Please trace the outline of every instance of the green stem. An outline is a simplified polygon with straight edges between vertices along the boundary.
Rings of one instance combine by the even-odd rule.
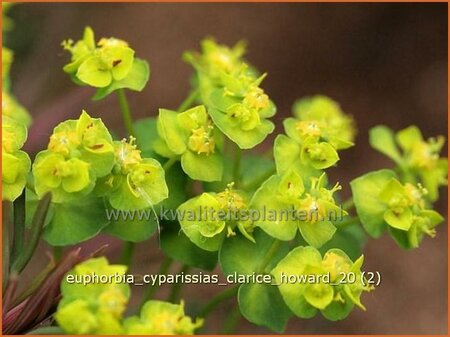
[[[27,333],[25,334],[28,335],[64,335],[65,333],[60,327],[52,326],[47,326],[49,327],[44,327],[38,328]]]
[[[54,246],[53,249],[53,257],[55,261],[55,262],[59,262],[62,256],[63,252],[63,247],[61,246]]]
[[[244,189],[247,190],[253,190],[259,188],[261,184],[267,180],[269,178],[276,173],[276,169],[274,168],[272,168],[264,173],[258,177],[257,177],[252,181],[245,185],[244,184]]]
[[[15,200],[13,204],[14,210],[13,209],[14,223],[13,244],[11,256],[13,262],[23,250],[25,230],[25,199],[26,189],[24,189],[21,195]]]
[[[198,97],[199,93],[199,91],[200,90],[196,89],[192,91],[191,92],[179,106],[177,109],[177,112],[183,112],[192,106]]]
[[[49,208],[51,201],[51,194],[47,193],[39,202],[32,221],[29,238],[28,241],[23,250],[14,262],[12,266],[12,270],[19,273],[23,270],[30,260],[37,246],[45,221]]]
[[[133,242],[128,241],[124,241],[120,258],[120,263],[128,266],[128,269],[130,269],[131,264],[134,250],[135,248],[135,243]]]
[[[10,225],[7,215],[7,211],[8,207],[3,207],[2,232],[2,293],[3,295],[9,282],[10,252]],[[3,205],[9,205],[6,201]]]
[[[146,302],[151,299],[158,288],[158,284],[152,285],[154,284],[150,284],[146,290],[142,298],[142,301],[140,307],[141,309],[145,302]],[[169,269],[173,261],[170,257],[165,256],[165,257],[157,273],[157,275],[165,275]]]
[[[241,318],[241,314],[238,305],[235,305],[232,312],[228,315],[224,323],[224,325],[222,329],[221,334],[225,335],[234,334],[236,330],[236,328]]]
[[[235,152],[234,162],[233,171],[233,181],[234,181],[236,186],[238,187],[240,184],[240,174],[241,164],[242,150],[237,146],[236,145]]]
[[[259,273],[263,273],[268,264],[271,262],[274,256],[278,250],[281,244],[281,241],[276,239],[275,239],[267,252],[259,267],[257,271]]]
[[[119,89],[115,92],[117,92],[118,99],[120,107],[122,113],[122,117],[126,128],[129,135],[135,135],[133,127],[133,121],[131,113],[124,89]]]
[[[172,285],[171,291],[168,298],[168,301],[172,303],[175,303],[178,299],[182,289],[182,285],[184,285],[180,282],[177,282]],[[179,274],[183,273],[183,274],[188,272],[189,268],[189,266],[185,265],[183,265],[179,272]]]
[[[235,296],[237,294],[239,287],[237,286],[233,286],[235,287],[230,287],[219,293],[212,298],[199,313],[197,317],[205,317],[218,305],[224,301]]]
[[[162,167],[163,167],[163,169],[167,172],[178,160],[177,156],[173,157],[167,160]]]

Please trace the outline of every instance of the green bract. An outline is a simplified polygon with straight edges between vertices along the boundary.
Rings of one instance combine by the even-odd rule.
[[[165,157],[180,157],[182,167],[184,171],[192,179],[204,181],[213,181],[222,180],[223,164],[220,152],[217,146],[217,140],[220,135],[215,129],[208,116],[204,106],[199,106],[190,109],[182,113],[177,113],[173,111],[164,109],[160,109],[157,124],[158,133],[160,137],[154,144],[155,151],[159,154]]]
[[[311,185],[309,189],[305,189],[302,177],[295,170],[290,170],[282,176],[275,175],[268,179],[255,193],[250,204],[250,209],[257,209],[262,216],[259,220],[255,220],[255,226],[262,228],[266,233],[275,238],[288,241],[294,239],[298,229],[307,243],[315,247],[319,247],[332,238],[336,230],[332,222],[340,219],[347,213],[335,204],[333,194],[342,188],[338,183],[330,190],[325,187],[325,173],[319,178],[311,178]]]
[[[7,116],[12,119],[23,125],[28,126],[31,124],[31,118],[27,110],[17,101],[15,97],[6,91],[2,91],[2,116]]]
[[[26,184],[26,178],[31,166],[31,162],[28,154],[20,150],[27,138],[27,130],[25,126],[2,114],[2,196],[2,200],[14,201],[22,192]]]
[[[387,127],[382,125],[373,128],[370,132],[370,142],[372,147],[391,158],[400,167],[402,180],[415,184],[421,182],[428,192],[426,198],[433,202],[437,200],[439,195],[438,192],[440,186],[447,185],[448,165],[448,158],[438,156],[445,142],[445,138],[441,135],[436,138],[430,138],[426,141],[424,140],[421,131],[414,125],[399,131],[394,135],[393,131]],[[397,143],[402,151],[400,153]]]
[[[360,301],[361,292],[370,290],[360,270],[363,263],[363,256],[354,262],[342,251],[338,249],[332,249],[324,254],[323,259],[319,251],[312,247],[296,247],[286,257],[282,259],[271,273],[274,277],[284,300],[293,313],[302,318],[311,318],[320,310],[323,316],[330,320],[341,320],[348,316],[355,305],[365,310]]]
[[[287,136],[283,135],[277,136],[274,147],[274,154],[278,172],[282,173],[291,168],[295,168],[304,176],[305,169],[310,172],[325,169],[336,164],[339,159],[337,151],[343,149],[353,146],[353,139],[355,134],[355,130],[353,120],[350,116],[344,114],[336,102],[324,96],[315,96],[296,101],[294,108],[294,115],[298,118],[287,118],[283,123]]]
[[[213,40],[205,40],[202,44],[203,54],[188,53],[184,56],[197,70],[197,83],[201,98],[217,127],[242,149],[249,149],[262,142],[268,134],[272,133],[275,125],[267,119],[277,112],[274,104],[259,86],[266,75],[257,77],[256,72],[239,58],[244,52],[243,44],[239,44],[233,49],[217,45]]]
[[[110,265],[106,258],[93,258],[78,265],[66,275],[61,285],[61,290],[62,298],[59,303],[55,317],[57,324],[68,334],[88,334],[111,335],[123,334],[124,330],[122,326],[122,317],[129,299],[130,293],[129,285],[122,280],[128,266],[120,265]]]
[[[384,231],[387,225],[391,234],[398,243],[405,248],[417,248],[425,234],[434,237],[435,233],[434,227],[444,220],[440,214],[432,210],[426,209],[426,204],[424,198],[427,191],[420,186],[415,186],[409,183],[403,185],[398,181],[395,172],[388,170],[382,170],[369,173],[352,181],[351,184],[355,205],[362,223],[368,233],[374,237],[379,237]]]
[[[94,33],[90,27],[85,27],[83,38],[75,43],[71,40],[65,40],[62,44],[64,49],[70,52],[71,56],[71,62],[64,67],[64,71],[72,76],[75,81],[95,87],[100,88],[94,99],[100,99],[117,89],[124,88],[128,88],[132,90],[141,91],[148,80],[149,74],[149,68],[147,63],[143,60],[138,59],[134,57],[134,50],[130,48],[126,42],[122,40],[114,38],[101,38],[96,45],[95,40]]]
[[[124,326],[126,334],[131,335],[192,335],[196,329],[202,326],[203,320],[198,318],[194,323],[191,318],[185,315],[183,302],[179,305],[169,303],[160,301],[149,301],[144,304],[141,310],[140,316],[134,316],[127,318],[124,322]]]
[[[159,162],[154,159],[141,157],[141,152],[136,147],[134,143],[135,139],[130,136],[130,141],[123,140],[114,142],[115,163],[111,174],[101,180],[98,186],[98,192],[106,196],[113,208],[123,210],[134,210],[150,208],[157,204],[168,197],[168,189],[166,184],[164,171]]]
[[[225,237],[235,235],[234,228],[237,226],[242,233],[251,240],[250,232],[252,231],[252,226],[248,227],[248,222],[242,220],[241,216],[247,209],[247,201],[245,195],[240,191],[233,190],[233,184],[229,184],[224,192],[216,193],[204,193],[187,201],[178,207],[181,228],[186,235],[191,241],[204,250],[215,251],[219,249]]]
[[[69,120],[59,124],[54,130],[49,142],[47,150],[39,152],[33,165],[33,173],[35,180],[35,187],[38,197],[42,197],[47,192],[52,192],[53,196],[52,202],[58,203],[86,195],[91,192],[97,179],[110,173],[114,163],[114,150],[111,135],[101,120],[92,118],[84,111],[78,120]]]
[[[2,84],[4,89],[8,90],[9,88],[9,74],[11,65],[13,61],[13,52],[9,49],[5,47],[2,47]]]

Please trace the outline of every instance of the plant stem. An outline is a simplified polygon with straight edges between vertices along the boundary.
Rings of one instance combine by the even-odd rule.
[[[146,302],[151,299],[158,288],[158,284],[152,285],[154,284],[150,284],[146,290],[142,298],[142,301],[140,307],[141,309],[145,302]],[[169,269],[173,261],[170,257],[166,256],[165,256],[163,261],[157,273],[157,275],[165,275]]]
[[[237,293],[239,288],[238,286],[233,286],[235,287],[230,287],[219,293],[212,298],[199,313],[197,317],[205,317],[218,305],[222,302],[230,298],[234,297]]]
[[[228,315],[221,332],[222,335],[234,334],[237,326],[241,318],[241,314],[238,305],[235,305],[232,312]]]
[[[166,171],[166,172],[177,162],[178,158],[176,157],[177,156],[173,157],[167,160],[162,167],[163,167],[164,171]]]
[[[124,89],[123,88],[116,90],[117,94],[120,108],[122,113],[122,117],[126,128],[129,135],[135,135],[133,127],[133,121],[131,113]]]
[[[234,157],[233,176],[233,181],[234,181],[236,186],[238,187],[240,184],[240,173],[241,163],[242,151],[236,144]]]
[[[183,283],[182,285],[181,281],[180,283],[174,283],[172,286],[171,291],[168,298],[168,301],[172,303],[175,303],[179,297],[179,296],[181,292]],[[189,268],[189,266],[185,265],[183,265],[179,272],[179,274],[183,273],[183,274],[188,272]]]
[[[61,246],[54,246],[53,249],[53,257],[55,261],[55,262],[59,262],[62,256],[63,251],[63,247]]]
[[[14,201],[13,205],[14,209],[13,208],[14,223],[13,244],[11,256],[12,261],[14,261],[22,251],[24,242],[25,226],[25,199],[26,189],[24,189],[21,195]]]
[[[275,239],[270,247],[267,252],[259,267],[257,271],[259,273],[263,273],[268,264],[271,262],[275,254],[279,248],[281,244],[281,241],[276,239]]]
[[[135,243],[133,242],[128,241],[124,241],[120,258],[120,263],[128,266],[128,269],[130,269],[130,267],[134,250],[135,248]]]
[[[193,90],[192,90],[188,96],[185,99],[179,106],[177,109],[177,112],[182,112],[186,110],[193,105],[199,94],[199,90],[197,89]]]
[[[47,193],[39,202],[32,221],[29,239],[24,249],[17,258],[14,262],[12,266],[12,270],[19,273],[23,270],[30,260],[37,246],[45,221],[49,208],[51,201],[51,194]]]
[[[10,252],[10,224],[7,218],[7,211],[8,207],[3,207],[2,222],[2,293],[3,295],[9,282]],[[6,202],[5,205],[9,205]]]

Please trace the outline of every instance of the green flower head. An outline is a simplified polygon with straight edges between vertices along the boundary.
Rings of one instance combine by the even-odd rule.
[[[39,153],[33,165],[33,174],[35,179],[36,191],[39,197],[48,192],[53,192],[53,202],[60,202],[89,194],[94,187],[96,179],[105,176],[111,172],[114,164],[114,150],[111,136],[101,119],[92,118],[84,110],[78,120],[68,120],[59,124],[54,130],[48,145],[48,149]]]
[[[347,214],[346,212],[336,205],[333,194],[342,188],[338,183],[331,189],[325,188],[326,178],[324,173],[318,178],[311,178],[310,187],[306,189],[302,178],[296,171],[290,170],[282,176],[275,175],[268,179],[255,193],[249,207],[268,213],[264,217],[255,222],[255,226],[260,227],[269,235],[278,239],[288,241],[294,239],[298,229],[307,243],[315,247],[319,247],[332,238],[336,230],[332,222]]]
[[[391,129],[381,125],[373,128],[370,132],[370,142],[372,147],[391,158],[399,167],[403,173],[402,176],[402,181],[416,184],[420,182],[428,191],[426,198],[433,202],[437,200],[439,196],[439,188],[448,184],[448,159],[439,155],[445,142],[445,138],[441,136],[424,140],[421,131],[415,126],[411,126],[399,131],[395,136]]]
[[[164,109],[160,109],[157,126],[159,136],[154,145],[155,151],[159,154],[165,157],[180,157],[182,168],[191,179],[205,181],[216,181],[222,179],[223,168],[223,164],[218,146],[217,146],[220,135],[214,127],[206,111],[205,107],[201,105],[180,113]]]
[[[192,52],[185,52],[183,56],[184,59],[195,67],[202,75],[207,77],[212,81],[220,81],[221,74],[229,74],[235,72],[241,65],[243,56],[245,52],[245,42],[241,41],[236,44],[233,48],[218,44],[213,38],[207,38],[202,41],[201,44],[202,53]]]
[[[2,91],[2,116],[6,116],[28,127],[31,123],[31,117],[28,112],[16,99],[16,98],[6,91]]]
[[[368,291],[372,289],[364,279],[361,270],[363,256],[354,262],[342,251],[338,249],[331,249],[322,257],[319,251],[312,247],[297,247],[281,260],[272,272],[284,300],[293,313],[302,318],[311,318],[320,310],[324,317],[333,321],[343,319],[349,315],[355,305],[365,311],[365,307],[360,303],[360,297],[363,291]],[[294,277],[296,282],[288,281]]]
[[[330,99],[324,96],[314,96],[314,97],[302,99],[296,102],[294,106],[294,115],[298,118],[289,118],[284,121],[284,126],[287,136],[283,135],[277,136],[274,147],[274,154],[278,172],[282,173],[292,168],[298,169],[300,171],[306,171],[302,168],[309,168],[315,170],[323,170],[336,164],[339,159],[338,150],[347,148],[353,145],[353,140],[355,133],[354,123],[352,118],[344,114],[337,103]]]
[[[101,180],[98,187],[99,191],[107,197],[112,207],[124,210],[130,210],[150,208],[157,204],[168,197],[168,190],[165,179],[165,174],[163,169],[158,161],[154,159],[141,157],[141,151],[136,147],[134,138],[131,136],[129,141],[123,140],[114,142],[115,164],[111,174]]]
[[[20,149],[23,145],[27,137],[27,130],[25,126],[6,116],[2,116],[2,187],[2,200],[14,201],[22,192],[26,184],[26,179],[31,166],[29,155]]]
[[[369,173],[352,181],[351,185],[354,197],[354,201],[361,221],[366,230],[374,237],[380,236],[384,231],[388,227],[390,233],[401,247],[406,248],[413,248],[418,247],[425,234],[434,237],[435,235],[435,227],[444,220],[440,214],[432,210],[426,209],[427,204],[424,197],[427,195],[428,191],[420,185],[414,185],[409,183],[403,184],[399,182],[394,172],[387,170],[382,170]]]
[[[61,328],[68,334],[104,334],[114,335],[123,333],[122,321],[122,317],[129,299],[130,293],[129,285],[125,283],[120,283],[120,278],[125,274],[127,267],[120,265],[110,265],[106,258],[93,258],[79,264],[65,276],[64,280],[61,285],[62,298],[58,306],[55,316],[56,321]],[[107,280],[103,283],[102,279]]]
[[[109,86],[114,81],[119,81],[124,79],[130,73],[134,60],[134,52],[125,41],[113,38],[102,38],[96,45],[93,31],[90,27],[86,27],[84,33],[83,38],[75,43],[71,40],[67,40],[62,43],[64,49],[70,52],[71,56],[71,62],[64,67],[64,71],[70,74],[83,83],[95,87],[101,88]]]
[[[140,316],[133,316],[126,319],[124,323],[126,334],[131,335],[192,335],[196,329],[202,326],[203,320],[198,318],[194,323],[191,318],[185,315],[183,302],[178,305],[160,301],[149,301],[144,304],[141,310]]]
[[[191,241],[202,249],[210,251],[215,251],[219,249],[222,242],[226,236],[231,236],[235,235],[234,229],[237,225],[240,231],[246,230],[250,231],[246,223],[240,224],[239,212],[246,210],[248,203],[245,196],[242,192],[233,189],[233,182],[222,192],[218,193],[204,193],[187,201],[178,207],[181,217],[180,222],[181,228]],[[244,236],[249,237],[249,233],[245,231]]]

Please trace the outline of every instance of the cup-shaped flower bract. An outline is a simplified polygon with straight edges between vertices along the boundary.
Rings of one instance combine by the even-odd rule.
[[[319,310],[325,318],[334,321],[344,319],[351,312],[355,305],[365,310],[360,301],[361,292],[371,290],[361,271],[363,256],[354,262],[342,251],[338,249],[332,249],[325,253],[323,259],[318,249],[310,247],[298,247],[292,250],[287,256],[282,259],[271,273],[274,277],[285,302],[294,314],[302,318],[312,318]]]
[[[401,173],[400,179],[404,182],[409,182],[415,184],[420,182],[428,191],[426,198],[432,202],[437,201],[439,194],[439,187],[444,186],[448,184],[448,158],[439,156],[445,142],[445,137],[441,136],[424,140],[421,131],[415,126],[411,126],[399,131],[394,136],[394,132],[386,126],[381,125],[375,127],[370,130],[370,142],[372,147],[389,157],[399,166]],[[401,148],[401,153],[397,145]]]
[[[213,251],[217,251],[220,247],[225,237],[235,235],[234,228],[237,227],[248,239],[253,240],[248,232],[252,230],[245,223],[241,223],[240,216],[247,209],[248,205],[247,199],[243,192],[238,190],[233,190],[233,182],[223,192],[217,193],[204,193],[187,201],[178,207],[181,228],[188,238],[195,244],[204,250]]]
[[[68,334],[86,334],[115,335],[124,333],[122,325],[122,316],[126,308],[130,294],[130,289],[128,284],[124,280],[127,266],[123,265],[110,265],[105,257],[93,258],[76,265],[65,277],[61,285],[61,290],[62,298],[58,305],[55,317],[57,324]]]
[[[255,226],[263,229],[269,235],[280,240],[288,241],[294,239],[298,229],[307,243],[315,247],[320,247],[332,238],[336,229],[332,222],[339,220],[348,213],[336,205],[333,194],[342,188],[338,183],[331,189],[325,188],[325,173],[319,178],[311,178],[310,188],[306,189],[302,177],[294,170],[290,170],[282,176],[275,175],[268,179],[255,193],[250,203],[250,208],[263,212],[265,216],[255,221]]]
[[[208,181],[217,181],[222,178],[223,168],[222,158],[218,146],[220,135],[217,129],[215,129],[206,111],[205,107],[201,105],[180,113],[173,111],[160,108],[157,126],[159,136],[154,145],[155,151],[159,154],[165,157],[180,157],[182,167],[185,173],[191,178],[195,180]]]
[[[258,77],[256,71],[240,58],[245,50],[243,44],[239,44],[232,49],[217,44],[212,40],[205,40],[202,44],[202,54],[186,53],[185,58],[197,69],[196,80],[201,99],[208,108],[208,112],[219,129],[242,149],[249,149],[262,142],[274,129],[274,124],[267,119],[276,113],[275,106],[260,85],[266,74]]]
[[[409,183],[403,184],[399,183],[396,173],[387,169],[368,173],[352,181],[351,184],[355,205],[360,219],[364,227],[369,234],[374,237],[379,237],[388,228],[391,235],[402,248],[413,248],[418,247],[425,234],[434,237],[435,235],[435,227],[445,219],[440,214],[427,208],[425,197],[428,191],[420,185],[413,185]]]
[[[116,38],[101,38],[96,44],[93,30],[86,26],[82,40],[75,42],[71,39],[63,41],[62,46],[66,50],[71,54],[71,61],[63,68],[65,72],[69,74],[75,82],[85,85],[89,85],[93,87],[100,88],[93,99],[101,99],[116,89],[125,88],[137,91],[141,91],[148,80],[149,74],[149,68],[146,61],[136,58],[134,50],[129,47],[127,42]]]
[[[192,335],[197,328],[201,327],[203,323],[203,319],[197,319],[194,323],[191,318],[185,315],[184,310],[184,304],[182,301],[180,305],[165,302],[152,300],[145,303],[142,308],[139,316],[134,316],[127,318],[124,322],[124,326],[126,334],[131,335]]]
[[[301,172],[315,170],[320,170],[325,169],[336,164],[339,159],[338,150],[345,149],[352,146],[355,133],[353,119],[349,116],[343,113],[338,104],[329,98],[324,96],[315,96],[302,99],[297,101],[294,106],[294,114],[297,118],[287,118],[283,123],[287,136],[283,135],[277,136],[274,147],[274,154],[278,172],[282,173],[289,169],[294,168]]]
[[[26,184],[26,179],[31,167],[31,162],[28,154],[21,150],[22,147],[27,137],[27,130],[25,126],[6,116],[2,115],[2,196],[2,200],[14,201],[22,192]]]
[[[39,152],[33,164],[33,173],[35,180],[35,187],[38,198],[51,191],[53,195],[52,201],[58,203],[86,195],[90,193],[95,185],[96,179],[105,176],[111,172],[114,164],[114,150],[111,135],[101,120],[92,118],[84,110],[78,120],[68,120],[59,124],[54,130],[49,142],[47,150]]]
[[[134,138],[131,136],[129,142],[125,139],[114,142],[115,163],[111,173],[100,181],[97,187],[97,192],[107,198],[113,208],[123,210],[133,210],[150,208],[157,204],[168,197],[168,188],[165,179],[165,174],[163,168],[157,160],[150,158],[142,158],[140,150],[136,147]]]

